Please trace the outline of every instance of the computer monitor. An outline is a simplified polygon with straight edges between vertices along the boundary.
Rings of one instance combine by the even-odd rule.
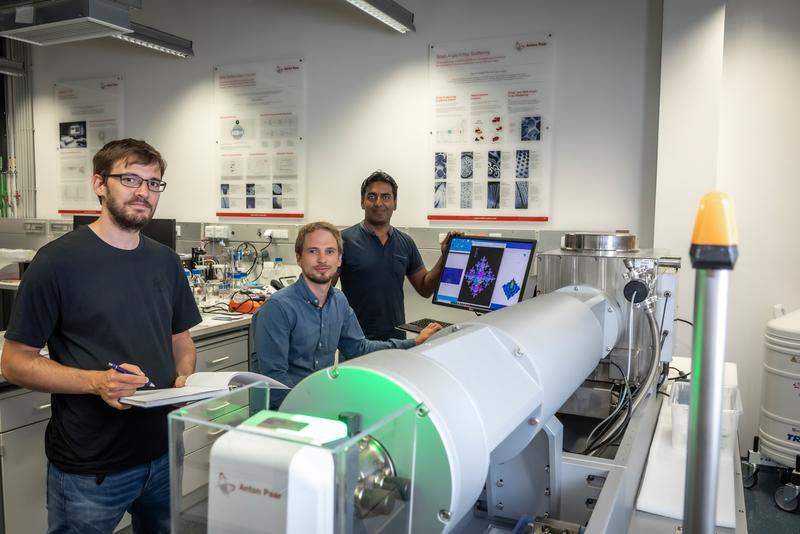
[[[141,231],[141,233],[152,239],[169,247],[176,251],[176,219],[157,219],[153,218]],[[99,217],[94,215],[75,215],[73,218],[73,229],[81,225],[87,225],[95,221]]]
[[[523,294],[534,255],[536,240],[531,240],[474,236],[451,237],[444,266],[437,289],[432,299],[432,303],[478,312],[488,312],[518,303]]]

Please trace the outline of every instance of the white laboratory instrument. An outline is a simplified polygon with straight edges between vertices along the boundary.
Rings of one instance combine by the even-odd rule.
[[[484,532],[487,524],[512,526],[519,520],[565,532],[626,532],[657,413],[653,393],[664,362],[670,359],[667,342],[674,312],[675,277],[679,262],[656,251],[638,251],[629,236],[607,236],[605,241],[583,235],[581,242],[567,241],[564,249],[541,254],[539,270],[540,296],[445,329],[424,344],[406,351],[386,350],[350,360],[339,367],[314,373],[298,384],[283,401],[281,412],[331,420],[357,418],[346,439],[310,444],[267,433],[244,432],[236,425],[212,447],[208,476],[209,526],[222,517],[246,517],[243,509],[228,506],[215,492],[220,472],[228,473],[231,465],[288,492],[287,504],[271,507],[272,521],[264,523],[261,509],[252,511],[252,520],[237,524],[240,532],[309,532],[290,526],[315,515],[314,532]],[[274,481],[292,480],[299,452],[314,446],[309,462],[320,475],[316,484],[285,485]],[[563,427],[555,413],[575,414],[587,400],[595,418],[588,428]],[[308,503],[303,509],[287,506],[290,499]],[[577,449],[592,456],[562,452],[566,448]],[[613,246],[612,250],[596,250],[601,245]],[[329,483],[331,471],[336,473],[332,488]]]

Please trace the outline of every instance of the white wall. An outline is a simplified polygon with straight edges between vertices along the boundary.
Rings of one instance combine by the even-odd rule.
[[[719,181],[721,190],[728,192],[734,200],[739,233],[739,259],[731,279],[727,360],[738,363],[741,390],[746,411],[740,422],[740,443],[749,448],[757,429],[762,386],[761,382],[765,325],[772,316],[772,304],[783,303],[789,311],[800,308],[800,240],[797,235],[800,192],[800,173],[798,163],[800,111],[800,4],[795,0],[762,0],[758,2],[743,0],[727,0],[723,86],[719,146]],[[797,408],[788,406],[787,417],[794,408],[794,419],[798,419]]]
[[[665,0],[659,153],[654,242],[668,246],[685,257],[681,275],[680,316],[692,319],[694,272],[686,259],[696,210],[702,193],[713,190],[726,191],[733,199],[739,234],[739,259],[731,278],[726,360],[736,362],[744,407],[739,430],[741,448],[746,451],[757,431],[760,405],[765,324],[772,316],[772,305],[783,302],[789,311],[800,307],[800,241],[795,235],[800,187],[797,153],[800,142],[800,103],[797,96],[800,92],[800,5],[794,0],[765,0],[757,3],[744,0]],[[690,331],[680,325],[676,353],[685,354],[690,350]]]
[[[629,229],[640,234],[645,245],[651,243],[655,180],[656,131],[660,45],[660,3],[637,0],[547,2],[524,0],[483,1],[443,0],[401,0],[416,16],[417,34],[399,35],[341,0],[144,0],[144,9],[133,14],[133,20],[193,39],[196,56],[183,62],[111,38],[35,49],[33,57],[38,195],[37,216],[56,219],[58,206],[56,153],[57,139],[53,107],[52,83],[121,73],[125,79],[125,134],[152,141],[167,157],[169,187],[161,202],[158,215],[188,221],[213,221],[217,203],[217,179],[215,175],[212,69],[215,65],[303,56],[308,66],[308,192],[306,220],[327,219],[342,225],[359,220],[358,185],[375,167],[389,171],[400,181],[399,209],[393,222],[407,226],[427,226],[426,206],[432,166],[429,144],[431,109],[428,93],[427,51],[430,43],[551,30],[555,40],[555,118],[551,222],[536,227],[571,229]]]
[[[694,276],[688,256],[695,213],[702,194],[717,189],[717,156],[722,84],[725,0],[665,0],[664,4],[657,177],[654,229],[654,243],[683,258],[679,280],[677,317],[691,318],[694,287]],[[690,356],[691,334],[676,322],[677,333],[676,354]]]

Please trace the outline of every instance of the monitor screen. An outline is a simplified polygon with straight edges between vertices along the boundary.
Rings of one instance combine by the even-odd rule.
[[[473,236],[451,237],[438,287],[433,297],[432,303],[479,312],[488,312],[515,304],[520,301],[524,291],[535,250],[536,240],[529,240]]]
[[[169,247],[176,251],[176,219],[157,219],[153,218],[141,231],[141,233],[152,239]],[[99,217],[95,215],[75,215],[73,218],[73,229],[81,225],[86,225],[95,221]]]

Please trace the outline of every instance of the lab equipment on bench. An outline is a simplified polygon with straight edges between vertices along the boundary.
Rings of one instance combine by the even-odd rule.
[[[346,422],[348,435],[332,441],[302,439],[295,430],[302,426],[260,432],[244,422],[268,409],[268,391],[254,386],[217,400],[236,412],[224,420],[215,409],[218,404],[200,403],[170,415],[173,442],[171,465],[183,465],[183,478],[195,480],[191,487],[172,482],[173,532],[190,532],[190,524],[201,524],[217,532],[292,532],[344,533],[411,532],[486,532],[493,526],[509,528],[526,516],[532,529],[571,527],[573,531],[626,533],[661,400],[655,393],[658,379],[671,357],[670,331],[659,328],[672,322],[678,261],[661,251],[635,249],[635,238],[610,236],[614,250],[595,250],[574,246],[544,253],[539,270],[541,295],[440,330],[425,343],[406,351],[384,350],[349,360],[340,366],[314,372],[292,388],[280,408],[281,416],[296,422],[305,417]],[[180,455],[185,438],[180,425],[201,424],[209,438],[202,454]],[[589,404],[594,417],[579,414]],[[232,496],[252,502],[244,508]]]

